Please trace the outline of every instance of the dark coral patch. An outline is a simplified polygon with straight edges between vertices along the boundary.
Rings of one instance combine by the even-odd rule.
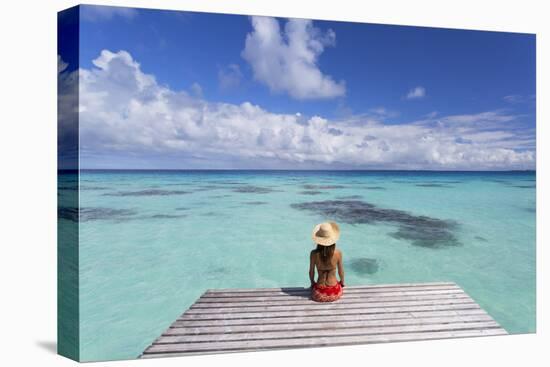
[[[357,258],[351,260],[348,264],[352,271],[362,276],[371,275],[379,271],[380,265],[378,260],[369,258]]]
[[[516,188],[532,189],[536,188],[536,185],[511,185]]]
[[[322,191],[312,190],[303,190],[305,191],[300,191],[299,194],[306,195],[318,195],[323,193]]]
[[[345,188],[345,186],[339,185],[320,185],[306,184],[302,186],[304,187],[302,188],[309,190],[319,190],[332,189],[336,189]]]
[[[80,208],[80,214],[78,208],[74,207],[58,207],[58,218],[70,220],[75,222],[82,221],[80,222],[95,220],[121,220],[130,218],[136,214],[135,210],[125,209],[118,209],[98,207]]]
[[[210,217],[213,216],[220,216],[223,214],[221,213],[212,211],[208,211],[210,212],[206,212],[199,215],[204,216]]]
[[[78,190],[78,186],[76,185],[67,185],[65,186],[58,186],[58,190],[74,191]]]
[[[269,193],[277,191],[275,190],[267,187],[263,187],[250,185],[246,185],[244,186],[240,186],[233,189],[232,191],[239,193],[251,193],[264,194]]]
[[[133,216],[137,213],[135,210],[127,209],[101,208],[103,207],[94,207],[90,208],[80,208],[80,221],[101,220],[122,220],[127,219]]]
[[[183,218],[187,216],[188,215],[179,215],[161,214],[155,214],[157,215],[153,215],[149,218],[158,219],[170,219]]]
[[[313,212],[320,215],[324,218],[330,218],[344,223],[353,224],[375,224],[381,222],[397,225],[398,227],[396,232],[390,234],[392,237],[409,241],[416,246],[435,248],[460,244],[453,231],[457,226],[456,222],[425,216],[417,216],[401,210],[380,208],[372,204],[363,201],[355,200],[329,200],[323,201],[290,204],[292,208]]]
[[[225,187],[217,185],[202,185],[204,186],[200,186],[193,190],[193,191],[197,192],[204,191],[209,191],[213,190],[224,189]]]
[[[107,190],[109,189],[108,187],[98,186],[82,186],[81,185],[80,190],[93,191]]]
[[[124,191],[108,193],[103,194],[106,196],[134,197],[153,196],[163,196],[180,195],[189,194],[189,191],[179,190],[170,190],[150,189],[145,190],[133,191]]]
[[[419,183],[421,184],[417,184],[414,186],[421,187],[443,187],[448,188],[452,187],[452,186],[444,184],[436,183]]]
[[[71,221],[78,222],[78,208],[74,207],[58,207],[58,218],[61,219],[69,220]]]
[[[204,276],[208,279],[218,280],[218,279],[222,278],[231,272],[231,269],[228,268],[223,266],[221,266],[217,267],[211,268],[205,271]]]
[[[348,196],[341,196],[337,197],[337,199],[344,200],[355,200],[362,199],[364,198],[360,195],[350,195]]]

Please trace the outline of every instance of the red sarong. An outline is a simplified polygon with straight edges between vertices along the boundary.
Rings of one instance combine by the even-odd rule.
[[[343,294],[343,288],[339,282],[332,286],[327,286],[315,284],[312,288],[312,300],[319,302],[330,302],[338,300]]]

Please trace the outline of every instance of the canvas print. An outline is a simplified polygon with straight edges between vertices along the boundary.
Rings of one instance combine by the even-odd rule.
[[[80,361],[95,361],[486,336],[535,332],[536,119],[535,34],[529,34],[238,15],[81,5],[58,13],[58,354]]]

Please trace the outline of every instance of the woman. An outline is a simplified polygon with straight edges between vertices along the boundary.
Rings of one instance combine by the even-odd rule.
[[[342,255],[341,251],[335,248],[340,234],[339,226],[333,222],[319,224],[314,228],[313,235],[313,241],[317,244],[317,248],[310,253],[310,263],[309,274],[312,292],[312,300],[319,302],[331,302],[340,298],[343,294],[344,280],[344,271],[342,261]],[[317,282],[314,281],[315,268],[317,269],[318,277]],[[337,268],[340,281],[339,283],[336,277],[336,269]]]

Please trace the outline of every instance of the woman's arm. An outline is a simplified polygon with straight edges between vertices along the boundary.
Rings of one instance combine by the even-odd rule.
[[[341,286],[344,287],[344,272],[342,256],[342,252],[340,250],[339,254],[338,263],[337,261],[338,272],[340,280]]]
[[[310,259],[309,276],[311,285],[312,287],[315,283],[314,278],[315,273],[314,269],[315,265],[314,258],[314,251],[311,251],[310,255]]]

